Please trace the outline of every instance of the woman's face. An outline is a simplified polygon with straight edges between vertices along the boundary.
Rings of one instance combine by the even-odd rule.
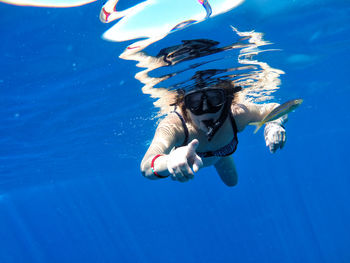
[[[185,105],[188,111],[188,113],[196,127],[204,131],[204,132],[208,132],[208,126],[212,126],[220,117],[226,100],[225,91],[221,88],[205,88],[198,90],[192,91],[186,94],[185,95]]]
[[[213,124],[219,119],[223,109],[223,105],[220,110],[218,112],[214,113],[205,113],[200,115],[196,115],[194,114],[189,110],[187,110],[190,117],[193,123],[196,127],[197,128],[207,133],[209,130],[208,126],[213,126],[209,124]]]

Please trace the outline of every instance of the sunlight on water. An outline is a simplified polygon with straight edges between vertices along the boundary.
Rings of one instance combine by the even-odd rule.
[[[251,73],[247,78],[240,80],[236,83],[244,88],[242,92],[246,100],[254,102],[260,102],[268,100],[273,99],[272,94],[278,89],[281,82],[279,76],[285,73],[281,70],[270,67],[267,63],[260,61],[254,59],[254,55],[255,56],[262,52],[271,51],[274,50],[259,50],[258,46],[263,46],[271,44],[263,39],[263,34],[254,31],[248,32],[240,32],[234,28],[233,29],[239,36],[244,38],[248,38],[249,45],[241,50],[238,59],[238,63],[246,65],[256,65],[261,69]]]
[[[117,11],[117,4],[120,0],[109,0],[101,9],[100,18],[102,22],[108,23],[117,19],[122,18],[121,20],[106,32],[103,36],[106,39],[112,41],[123,41],[141,38],[146,38],[146,40],[142,40],[131,45],[128,49],[137,49],[142,48],[158,40],[163,38],[170,33],[202,21],[211,17],[227,12],[242,3],[244,0],[200,0],[196,1],[182,0],[175,1],[171,0],[148,0],[140,3],[123,11]]]
[[[134,76],[143,84],[142,92],[158,100],[153,104],[160,109],[159,115],[163,115],[170,111],[178,90],[187,90],[198,84],[198,80],[205,85],[215,85],[218,81],[227,80],[234,82],[236,86],[240,86],[244,89],[240,93],[241,101],[260,102],[273,99],[272,94],[280,87],[280,75],[285,72],[270,67],[267,63],[259,61],[255,58],[260,52],[273,51],[268,49],[261,50],[259,47],[271,44],[263,39],[263,34],[255,32],[241,32],[232,27],[234,33],[240,40],[227,46],[220,46],[220,42],[213,39],[202,39],[182,40],[182,44],[176,43],[172,46],[162,48],[157,55],[148,54],[145,50],[148,46],[164,38],[171,33],[214,16],[231,10],[243,2],[242,0],[233,1],[215,0],[193,1],[183,0],[177,1],[165,0],[161,1],[149,0],[122,11],[117,11],[118,0],[109,0],[102,8],[99,19],[106,24],[120,18],[122,19],[103,34],[104,38],[111,41],[137,40],[124,50],[120,58],[127,60],[133,60],[138,62],[137,67],[146,68]],[[235,53],[223,58],[218,57],[219,53],[231,51]],[[158,73],[155,69],[168,68],[167,73]],[[225,68],[215,65],[217,61],[229,65]],[[176,65],[185,62],[182,68]]]
[[[235,33],[238,41],[226,46],[220,46],[220,42],[213,39],[202,39],[182,40],[182,44],[176,43],[172,46],[162,48],[157,55],[148,54],[145,50],[148,46],[164,38],[169,34],[205,20],[212,17],[229,11],[241,4],[245,0],[199,0],[195,1],[181,0],[176,1],[170,0],[147,0],[121,11],[117,7],[119,0],[109,0],[101,7],[100,20],[105,23],[109,23],[118,19],[121,19],[102,35],[106,40],[119,42],[130,40],[136,40],[128,46],[120,56],[121,59],[138,61],[137,67],[145,68],[134,76],[143,84],[142,92],[158,100],[153,104],[160,109],[159,115],[166,114],[174,101],[178,90],[188,90],[199,84],[209,86],[223,80],[228,80],[243,88],[239,94],[242,101],[261,102],[273,99],[272,94],[279,88],[282,71],[271,67],[266,63],[255,59],[260,52],[273,51],[272,49],[260,49],[260,47],[272,44],[263,39],[263,34],[254,31],[246,32],[241,32],[232,26],[233,31],[232,40]],[[71,1],[55,0],[7,0],[4,2],[21,5],[52,6],[68,7],[85,4],[94,1],[80,0]],[[168,68],[167,73],[153,73],[158,68]],[[222,57],[217,56],[223,52],[234,52],[228,56]],[[218,61],[228,66],[225,67],[215,65]],[[182,67],[175,66],[181,63]]]
[[[23,6],[27,6],[46,7],[72,7],[84,5],[90,3],[97,1],[95,0],[0,0],[0,2],[16,5]]]
[[[241,101],[258,102],[268,101],[274,98],[273,93],[279,89],[280,81],[280,75],[285,73],[282,71],[271,67],[266,63],[256,59],[257,55],[263,52],[274,51],[273,49],[261,49],[260,47],[272,44],[263,39],[263,34],[254,31],[248,32],[241,32],[233,27],[232,39],[238,38],[238,41],[224,46],[219,42],[213,39],[200,39],[184,40],[180,43],[173,46],[162,48],[157,55],[152,55],[143,49],[138,51],[127,48],[119,57],[123,59],[137,61],[137,67],[144,68],[134,76],[144,85],[142,89],[143,93],[149,95],[156,100],[154,105],[160,109],[159,116],[166,114],[173,109],[172,105],[176,98],[178,90],[189,90],[200,83],[206,86],[214,85],[223,80],[233,81],[235,85],[243,88],[239,95]],[[222,67],[223,63],[227,67]]]

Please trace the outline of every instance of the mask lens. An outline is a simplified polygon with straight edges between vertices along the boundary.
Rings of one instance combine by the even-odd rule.
[[[190,94],[185,97],[185,103],[186,107],[193,111],[197,110],[201,108],[202,102],[203,93],[201,92],[196,92],[191,94]]]
[[[207,99],[211,106],[215,107],[220,106],[225,102],[225,98],[223,90],[208,90],[207,92],[206,90]]]
[[[218,112],[221,108],[221,107],[225,102],[225,94],[223,90],[221,89],[206,89],[208,90],[204,90],[198,91],[185,95],[185,105],[193,114],[198,115],[204,114],[207,113],[214,113]],[[206,105],[207,105],[206,109],[203,109],[203,101],[206,100]]]

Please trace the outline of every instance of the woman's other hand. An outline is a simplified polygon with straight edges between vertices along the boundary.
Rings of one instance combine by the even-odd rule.
[[[197,172],[203,165],[202,159],[196,154],[196,150],[199,144],[198,140],[194,139],[186,146],[180,147],[174,150],[169,154],[168,158],[167,167],[171,177],[173,180],[177,180],[181,182],[185,182],[194,177],[194,172]]]
[[[269,148],[271,153],[274,153],[278,148],[282,149],[286,141],[286,133],[284,128],[278,124],[273,122],[270,122],[266,124],[264,132],[264,136],[265,138],[266,144]]]

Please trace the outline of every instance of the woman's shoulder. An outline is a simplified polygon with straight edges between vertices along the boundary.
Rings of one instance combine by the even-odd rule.
[[[248,113],[249,111],[249,105],[242,103],[237,103],[232,105],[231,106],[231,111],[234,117],[244,115]]]
[[[248,125],[251,120],[250,115],[250,109],[249,104],[245,103],[236,103],[238,104],[233,104],[231,107],[231,111],[236,123],[238,131],[240,132],[244,130],[244,128]]]
[[[174,112],[170,112],[159,122],[157,130],[167,130],[167,133],[174,135],[172,136],[177,136],[185,133],[185,129],[188,129],[187,126],[186,122],[183,120],[181,114]]]
[[[190,123],[186,122],[180,112],[171,112],[165,116],[158,126],[158,129],[165,131],[167,134],[174,138],[176,142],[176,146],[180,146],[184,144],[183,143],[188,141],[191,136],[192,138],[192,127]]]
[[[173,111],[169,113],[159,122],[159,126],[173,126],[175,125],[176,127],[180,125],[181,126],[183,121],[182,120],[183,117],[182,116],[180,113]]]

